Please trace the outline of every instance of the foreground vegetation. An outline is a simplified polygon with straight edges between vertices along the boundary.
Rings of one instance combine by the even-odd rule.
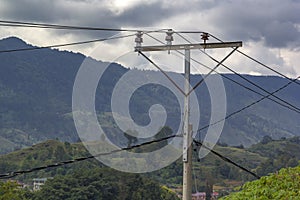
[[[251,182],[246,183],[245,185],[241,187],[241,191],[233,193],[221,199],[225,200],[229,200],[252,199],[260,199],[264,200],[271,199],[269,200],[278,199],[300,199],[300,166],[293,168],[283,168],[277,173],[272,174],[268,176],[265,176],[258,180]]]

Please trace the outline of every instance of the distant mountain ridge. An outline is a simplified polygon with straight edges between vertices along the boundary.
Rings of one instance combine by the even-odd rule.
[[[72,89],[76,74],[81,64],[86,57],[82,54],[45,48],[45,49],[4,53],[0,53],[0,146],[0,153],[5,153],[41,141],[58,138],[63,141],[73,142],[78,140],[72,117]],[[300,114],[294,112],[280,106],[267,99],[226,120],[220,141],[233,145],[241,145],[248,146],[261,140],[263,136],[268,135],[274,138],[289,137],[300,134],[299,129]],[[148,108],[155,103],[162,103],[170,114],[167,121],[169,126],[176,129],[180,115],[178,111],[178,105],[170,92],[156,86],[150,85],[136,92],[131,105],[133,118],[141,124],[149,123]],[[121,76],[129,70],[118,64],[114,63],[106,70],[104,78],[100,80],[101,86],[97,91],[96,99],[99,118],[104,120],[104,125],[112,138],[118,136],[121,132],[114,129],[112,125],[113,121],[110,115],[110,98],[113,87]],[[227,97],[227,113],[229,114],[257,100],[261,97],[223,78]],[[257,76],[243,75],[247,78],[271,92],[286,84],[288,80],[279,77],[269,76]],[[201,112],[201,118],[200,127],[207,125],[211,114],[209,106],[210,99],[205,84],[195,90],[200,102]],[[300,94],[298,85],[293,84],[276,94],[296,106],[300,107]],[[0,50],[6,50],[33,47],[15,36],[0,40]],[[241,82],[251,88],[258,90],[244,81],[236,75],[224,74],[232,79]],[[194,85],[202,76],[199,75],[191,75],[191,81]],[[160,73],[149,71],[140,71],[140,73]],[[97,60],[100,65],[107,64]],[[202,131],[199,135],[204,135],[206,131]]]

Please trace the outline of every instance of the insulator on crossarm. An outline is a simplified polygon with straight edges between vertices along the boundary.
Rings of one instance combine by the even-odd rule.
[[[172,45],[172,41],[174,40],[173,37],[173,33],[174,33],[172,29],[169,29],[168,32],[166,32],[167,35],[165,39],[167,43],[167,45]]]
[[[209,34],[207,33],[202,33],[201,36],[201,38],[204,42],[204,51],[206,47],[206,41],[210,39],[207,38],[209,38]]]
[[[136,44],[136,50],[140,49],[138,48],[142,46],[143,40],[142,35],[143,37],[143,32],[142,31],[138,31],[136,34],[135,42]]]
[[[172,44],[173,39],[174,41],[173,34],[174,33],[172,29],[170,29],[165,33],[167,34],[165,39],[167,43],[167,45],[171,46]],[[167,52],[170,53],[170,50]]]
[[[201,35],[201,39],[205,41],[204,42],[206,42],[206,40],[210,40],[207,38],[209,38],[209,34],[207,33],[202,33]]]

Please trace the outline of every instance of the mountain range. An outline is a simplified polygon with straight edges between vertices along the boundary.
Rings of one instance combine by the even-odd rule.
[[[56,138],[63,141],[74,142],[79,140],[74,124],[72,112],[72,91],[76,75],[82,63],[86,58],[83,54],[46,48],[25,51],[1,52],[5,50],[32,48],[33,46],[16,37],[11,37],[0,40],[0,146],[0,153],[5,153],[31,145],[38,142]],[[227,144],[248,146],[259,142],[265,136],[269,136],[275,139],[300,135],[299,129],[300,114],[279,105],[268,99],[264,99],[258,103],[228,118],[225,122],[220,141]],[[153,84],[149,84],[135,91],[130,102],[130,113],[132,117],[138,124],[145,125],[149,122],[148,110],[151,105],[159,103],[163,105],[168,115],[166,122],[175,132],[178,128],[181,115],[178,102],[172,93],[166,88]],[[139,73],[150,74],[156,74],[161,73],[156,71],[145,71],[127,68],[117,63],[111,63],[99,83],[96,94],[96,108],[99,120],[108,134],[112,139],[122,137],[126,138],[116,126],[111,114],[111,95],[114,87],[122,75],[131,70],[135,70]],[[238,76],[233,74],[223,74],[223,80],[226,89],[227,107],[227,116],[232,113],[260,99],[260,95],[254,93],[224,78],[227,77],[256,91],[260,91]],[[210,95],[206,85],[202,84],[195,91],[200,103],[201,117],[199,128],[208,125],[211,114],[210,105]],[[257,76],[243,75],[241,76],[272,92],[288,83],[287,79],[274,76]],[[299,84],[291,84],[275,95],[300,108],[300,101]],[[200,75],[191,75],[191,85],[195,84],[203,77]],[[203,139],[205,132],[205,128],[196,137]],[[92,60],[101,66],[108,65],[104,62]],[[172,73],[176,76],[181,76],[180,74]],[[211,75],[213,79],[215,75]]]

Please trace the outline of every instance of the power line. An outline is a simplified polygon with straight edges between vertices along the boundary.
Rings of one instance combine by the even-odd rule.
[[[275,95],[271,95],[271,96],[284,103],[286,104],[283,104],[279,102],[274,100],[275,99],[269,99],[283,106],[299,113],[300,113],[300,108],[279,97]],[[243,76],[227,66],[223,64],[222,65],[223,67],[232,72],[244,80],[256,87],[268,94],[272,94],[271,93],[262,87],[250,80]],[[203,52],[203,53],[216,62],[219,62],[211,56],[205,52]],[[291,82],[292,80],[293,79],[288,80]],[[284,105],[287,104],[288,106]],[[289,108],[292,107],[293,109]]]
[[[213,68],[211,68],[199,62],[197,63],[204,66],[209,69],[210,69],[209,73],[204,76],[199,82],[194,85],[192,89],[187,93],[189,94],[185,94],[182,90],[182,92],[184,95],[188,95],[200,85],[211,73],[216,72],[216,70],[222,63],[223,62],[234,52],[232,51],[229,55],[225,57],[222,61],[218,62],[218,64]],[[147,33],[146,34],[146,35],[155,40],[163,44],[164,43],[160,40],[154,37]],[[147,59],[152,63],[154,63],[154,67],[155,66],[157,67],[155,63],[153,62],[155,61],[150,60],[150,58]],[[178,50],[174,50],[178,53],[182,55],[184,54]],[[160,68],[157,68],[161,71],[164,71]],[[191,58],[191,60],[196,61],[195,59]],[[181,90],[182,89],[178,86],[179,88],[177,89]],[[167,74],[165,72],[163,73],[166,74],[167,77]],[[169,77],[168,79],[170,79]],[[172,81],[171,79],[170,81]]]
[[[173,135],[165,137],[164,137],[160,139],[154,140],[129,147],[118,149],[108,152],[101,153],[94,155],[87,156],[65,161],[58,162],[53,164],[37,167],[25,170],[14,171],[5,173],[4,174],[0,174],[0,179],[6,179],[14,177],[23,174],[25,174],[46,169],[59,167],[65,165],[83,161],[102,156],[106,156],[109,155],[123,151],[132,150],[138,148],[155,143],[161,142],[172,138],[178,137],[182,137],[182,135]],[[236,163],[227,157],[219,153],[203,144],[199,141],[195,140],[193,140],[195,144],[200,145],[207,149],[217,156],[219,157],[226,162],[230,163],[249,173],[259,179],[260,177],[254,173],[242,166]]]
[[[103,31],[109,31],[116,32],[114,31],[121,32],[131,32],[144,31],[142,30],[136,29],[132,29],[114,28],[94,27],[80,26],[76,26],[64,25],[56,24],[40,23],[28,22],[18,21],[0,20],[0,26],[7,26],[18,27],[41,28],[59,29],[76,30],[84,30]],[[169,30],[167,29],[162,29],[153,31],[154,32],[162,32],[165,30]],[[145,30],[145,32],[150,32],[146,30]]]
[[[104,38],[92,40],[83,41],[79,42],[67,43],[51,45],[40,47],[34,47],[26,48],[14,49],[4,50],[0,50],[0,53],[9,53],[14,52],[25,51],[38,50],[48,48],[62,47],[66,46],[79,45],[84,44],[97,42],[101,42],[110,40],[119,39],[135,36],[135,34],[127,34],[129,35],[117,36],[113,36],[108,38]]]
[[[220,63],[223,67],[232,72],[241,78],[254,86],[267,93],[267,94],[271,94],[271,93],[262,87],[250,80],[238,73],[234,70],[230,68],[222,63]],[[275,95],[270,95],[272,96],[280,101],[281,101],[286,104],[283,104],[281,103],[272,99],[269,100],[273,100],[271,101],[278,103],[280,105],[290,109],[291,110],[296,111],[294,112],[300,113],[300,108],[299,108],[296,106],[277,96]],[[203,52],[200,48],[199,50],[211,59],[216,62],[219,63],[219,61],[214,58],[210,55],[204,51]],[[191,43],[190,41],[180,34],[176,32],[178,35],[186,41],[190,43]],[[289,107],[290,105],[292,108],[292,109]],[[288,106],[284,105],[287,104]],[[292,81],[291,79],[290,81]]]
[[[265,95],[251,88],[246,86],[231,78],[227,76],[216,71],[216,69],[212,68],[211,68],[195,59],[191,58],[191,60],[204,67],[210,70],[208,74],[200,80],[197,84],[199,84],[199,85],[213,72],[214,72],[236,84],[242,87],[259,95],[263,97],[265,97]],[[300,111],[295,105],[294,107],[296,108],[292,108],[287,105],[286,105],[271,98],[267,95],[268,96],[267,98],[272,101],[280,105],[298,113],[300,113]],[[146,34],[146,35],[155,40],[163,44],[164,43],[160,40],[154,37],[149,34]],[[233,73],[244,79],[244,77],[236,72],[232,70]],[[251,81],[245,78],[248,81],[254,84],[254,85],[258,85]],[[176,52],[177,52],[182,55],[183,55],[183,53],[177,50]],[[215,61],[219,63],[219,61],[215,60]],[[269,94],[270,94],[268,91],[266,92]],[[181,36],[180,33],[179,36]],[[196,70],[198,71],[197,68]],[[177,31],[176,33],[178,33]],[[284,99],[283,101],[285,101]]]
[[[164,74],[163,75],[178,89],[185,97],[186,95],[185,93],[176,82],[172,80],[168,74],[163,70],[153,61],[143,53],[140,51],[137,52],[141,55],[147,60],[160,71],[162,71],[160,72]]]
[[[260,102],[266,98],[267,98],[273,94],[274,94],[289,86],[292,83],[300,78],[300,76],[298,76],[298,77],[289,82],[276,90],[273,92],[265,96],[264,96],[256,101],[251,103],[244,107],[226,116],[226,117],[215,122],[205,126],[197,130],[198,131],[200,131],[207,128],[211,126],[213,126],[239,113]]]
[[[221,65],[224,65],[222,64],[229,56],[233,55],[231,54],[235,52],[234,51],[236,51],[238,47],[235,47],[233,51],[231,51],[228,55],[219,62],[218,62],[216,66],[210,70],[210,72],[203,77],[199,82],[194,85],[196,86],[193,86],[193,87],[189,92],[187,95],[188,95],[198,87],[209,75],[210,77],[210,74],[214,71]]]
[[[193,89],[191,91],[195,89],[213,72],[216,72],[216,70],[219,66],[220,65],[216,65],[215,68],[211,68],[199,62],[197,63],[206,67],[206,68],[210,70],[210,72],[204,77],[194,86],[193,85]],[[161,43],[162,44],[163,44],[165,43],[160,40],[150,35],[151,34],[146,33],[146,35],[155,40]],[[181,51],[177,50],[174,50],[178,53],[182,55],[184,55]],[[195,61],[195,59],[191,58],[191,60]]]
[[[267,98],[281,105],[286,107],[287,106],[268,97],[273,96],[274,96],[274,94],[282,90],[287,87],[292,83],[297,81],[300,77],[300,76],[294,79],[290,79],[290,81],[281,87],[274,91],[270,93],[269,91],[268,94],[269,95],[264,95],[248,87],[247,87],[228,77],[215,71],[215,72],[219,74],[223,77],[245,88],[262,96],[262,98],[240,109],[228,115],[224,118],[217,121],[211,124],[205,126],[197,130],[198,131],[200,131],[214,125],[219,123],[233,116],[254,105]],[[214,70],[209,67],[205,65],[194,59],[192,60],[203,66],[211,70]],[[147,35],[151,37],[157,41],[161,42],[161,41],[147,34]],[[293,110],[295,111],[299,113],[299,111],[297,110]],[[176,51],[180,53],[182,52]],[[287,107],[290,109],[292,108]]]
[[[196,145],[199,146],[199,145],[202,146],[208,150],[212,153],[220,158],[226,162],[227,162],[237,167],[251,175],[258,179],[262,178],[256,174],[248,169],[237,163],[230,159],[231,158],[226,157],[212,149],[205,145],[201,142],[196,140],[193,140]]]
[[[270,67],[258,60],[239,50],[236,51],[238,52],[244,56],[259,64],[264,67],[281,76],[291,81],[293,80],[282,73]],[[209,34],[210,36],[219,41],[223,43],[225,42],[223,41],[217,37],[211,34]],[[300,82],[293,82],[295,83],[299,85],[300,85]]]
[[[6,179],[14,177],[21,174],[25,174],[46,169],[58,167],[73,163],[74,163],[90,159],[102,156],[106,156],[109,155],[123,151],[126,151],[138,148],[151,144],[160,142],[173,138],[178,137],[182,137],[182,135],[173,135],[165,137],[159,139],[146,142],[128,147],[123,148],[110,151],[110,152],[99,153],[95,155],[85,156],[87,157],[82,157],[70,160],[58,162],[53,164],[37,167],[25,170],[15,171],[9,172],[2,174],[0,174],[0,179]]]
[[[133,32],[142,31],[138,29],[131,29],[111,28],[96,27],[78,26],[73,26],[56,24],[40,23],[27,22],[19,21],[4,20],[0,20],[0,26],[8,26],[19,27],[40,28],[51,28],[55,29],[82,30],[87,30],[114,31]],[[290,80],[292,80],[290,78],[266,65],[254,58],[246,54],[239,50],[236,50],[240,53],[250,59],[254,61],[268,69]],[[175,33],[205,33],[202,31],[178,31]],[[147,31],[150,32],[164,32],[164,30],[169,30],[167,29],[159,29],[161,30],[151,31]],[[223,42],[222,40],[211,34],[208,34],[212,37],[221,42]],[[298,82],[294,82],[299,85],[300,85],[300,83]],[[65,46],[70,46],[68,45],[62,45]]]
[[[265,95],[251,88],[246,86],[231,78],[224,74],[222,74],[216,71],[213,71],[218,74],[224,78],[242,87],[246,89],[263,97],[264,100],[266,98],[280,105],[298,113],[300,113],[300,111],[290,107],[289,106],[275,100],[269,97],[272,95]],[[202,65],[203,67],[203,64],[198,61],[194,59],[192,60],[197,63]],[[295,78],[297,79],[292,79],[289,83],[293,82],[294,81],[298,81],[296,80],[300,78]],[[205,65],[204,65],[204,66],[208,67]],[[209,66],[208,68],[210,69]],[[271,92],[270,94],[272,94]]]

